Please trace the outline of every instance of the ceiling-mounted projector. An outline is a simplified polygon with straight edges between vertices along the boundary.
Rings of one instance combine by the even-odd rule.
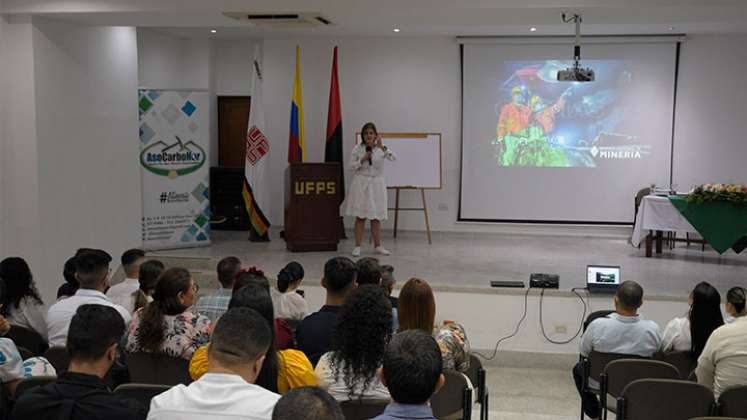
[[[566,69],[558,71],[557,76],[557,81],[574,82],[590,82],[595,80],[595,74],[592,68],[582,68],[580,64],[581,57],[580,34],[580,25],[582,21],[582,16],[579,14],[575,14],[571,17],[567,18],[565,13],[562,14],[562,19],[564,23],[568,23],[572,21],[575,23],[575,40],[573,56],[574,63],[573,66]]]

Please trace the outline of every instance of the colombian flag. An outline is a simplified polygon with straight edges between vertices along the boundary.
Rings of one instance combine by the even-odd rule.
[[[291,105],[290,128],[288,158],[288,163],[301,162],[305,162],[305,152],[304,135],[303,114],[302,87],[301,79],[300,58],[300,47],[296,46],[296,51],[295,74],[294,78]]]

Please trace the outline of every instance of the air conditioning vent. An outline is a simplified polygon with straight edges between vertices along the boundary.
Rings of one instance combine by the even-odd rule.
[[[240,22],[260,27],[285,28],[307,28],[320,27],[332,25],[332,22],[318,13],[259,13],[237,12],[224,12],[224,16],[231,18]]]

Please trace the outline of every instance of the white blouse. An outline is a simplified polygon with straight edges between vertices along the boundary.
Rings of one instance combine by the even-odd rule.
[[[692,345],[689,318],[686,316],[672,319],[665,328],[663,335],[661,348],[662,352],[677,351],[690,351]]]
[[[308,313],[308,304],[304,297],[294,291],[283,293],[274,288],[270,290],[276,318],[279,318],[295,320],[301,320],[305,318]]]
[[[18,307],[13,307],[6,318],[10,324],[30,329],[40,334],[45,341],[48,341],[48,336],[46,320],[46,311],[43,305],[39,303],[32,298],[27,296],[22,299]]]
[[[320,359],[316,366],[315,370],[318,386],[323,389],[326,389],[329,394],[338,401],[347,401],[351,399],[348,391],[349,389],[345,383],[342,372],[338,379],[335,377],[334,370],[331,364],[332,356],[332,352],[326,352]],[[353,397],[368,400],[390,400],[390,395],[388,389],[382,384],[377,375],[375,375],[364,392],[361,383],[356,383],[354,387]]]
[[[364,143],[358,143],[351,152],[351,157],[348,165],[348,169],[354,171],[356,175],[361,175],[371,177],[378,177],[383,176],[383,172],[384,160],[395,161],[396,157],[392,151],[388,149],[384,151],[379,148],[373,148],[372,155],[371,164],[367,161],[362,163],[361,159],[366,153],[366,147]]]

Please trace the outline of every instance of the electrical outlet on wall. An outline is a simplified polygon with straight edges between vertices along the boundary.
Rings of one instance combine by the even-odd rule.
[[[445,203],[439,203],[438,206],[438,210],[441,211],[448,211],[448,205]]]
[[[565,325],[556,325],[555,328],[555,333],[560,334],[567,334],[567,326]]]

